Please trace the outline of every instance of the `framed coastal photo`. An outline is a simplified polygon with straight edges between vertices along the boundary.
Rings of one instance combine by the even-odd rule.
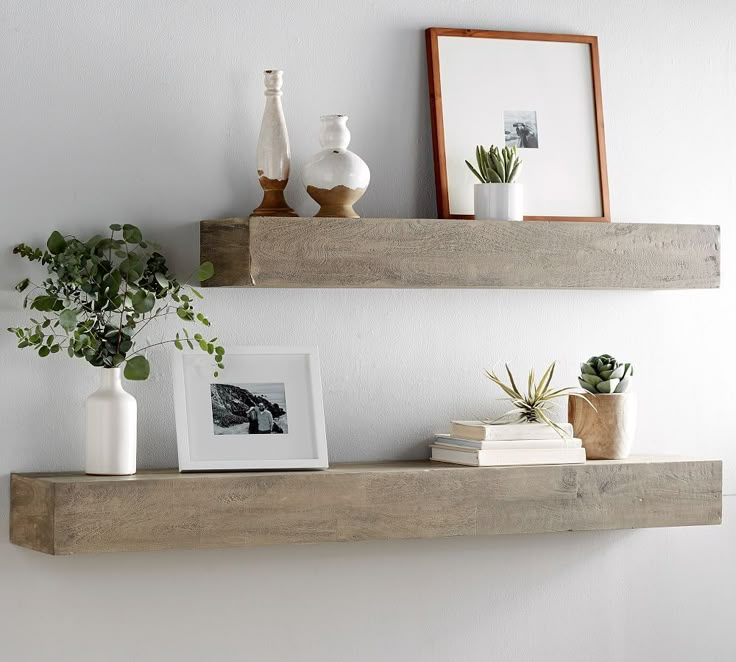
[[[438,217],[473,219],[473,187],[477,180],[464,162],[474,163],[476,145],[516,146],[524,167],[519,181],[523,184],[525,220],[570,221],[610,221],[606,159],[597,38],[592,36],[434,28],[428,28],[426,34]]]
[[[229,347],[225,356],[225,368],[214,378],[210,355],[179,352],[174,357],[174,388],[179,471],[285,469],[320,469],[328,467],[326,436],[318,353],[315,347]]]

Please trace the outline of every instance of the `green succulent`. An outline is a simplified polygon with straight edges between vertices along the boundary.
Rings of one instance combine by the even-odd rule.
[[[522,162],[518,155],[516,147],[505,146],[501,151],[498,147],[491,145],[487,150],[480,144],[476,149],[476,156],[477,168],[466,160],[466,164],[473,174],[483,183],[512,183],[516,181],[521,172]]]
[[[626,391],[630,385],[634,371],[631,363],[619,363],[612,355],[605,354],[600,356],[593,356],[581,365],[581,374],[578,380],[580,384],[585,390],[595,394],[603,394],[622,393]]]

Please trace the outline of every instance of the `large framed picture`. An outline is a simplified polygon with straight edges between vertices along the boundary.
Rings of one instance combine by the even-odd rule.
[[[176,353],[174,361],[174,387],[177,441],[180,471],[272,469],[322,469],[328,466],[325,426],[318,352],[314,347],[240,347],[228,350],[224,368],[217,377],[213,376],[211,358],[208,354]]]
[[[473,218],[473,185],[477,182],[464,160],[474,161],[476,145],[516,146],[524,163],[521,179],[524,189],[525,220],[572,221],[609,221],[610,217],[597,37],[590,36],[436,28],[429,28],[426,33],[438,214],[439,218]]]

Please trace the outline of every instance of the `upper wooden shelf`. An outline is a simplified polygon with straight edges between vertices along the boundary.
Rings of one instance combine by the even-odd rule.
[[[635,289],[690,289],[719,287],[720,273],[719,226],[708,225],[553,222],[508,222],[424,219],[360,219],[255,217],[201,221],[200,250],[202,261],[211,260],[215,266],[215,276],[205,284],[215,286],[298,287],[429,288]]]
[[[143,472],[131,477],[99,477],[76,474],[12,474],[11,481],[10,541],[16,544],[50,554],[251,546],[272,544],[461,536],[717,524],[721,523],[722,471],[721,461],[660,457],[635,457],[621,461],[591,461],[583,465],[470,468],[422,461],[380,464],[338,465],[326,471],[295,471],[181,474],[174,470]]]

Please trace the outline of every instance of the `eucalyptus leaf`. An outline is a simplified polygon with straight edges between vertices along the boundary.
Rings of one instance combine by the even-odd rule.
[[[150,372],[150,365],[145,356],[137,355],[125,361],[124,375],[126,379],[134,381],[146,380],[149,376]]]
[[[197,274],[197,278],[201,283],[213,277],[215,272],[213,262],[207,261],[200,265]]]
[[[138,227],[134,225],[129,224],[125,224],[122,229],[123,233],[123,237],[126,242],[130,244],[139,244],[143,239],[142,234]]]
[[[49,237],[47,241],[47,248],[49,252],[53,255],[57,255],[61,253],[66,247],[67,243],[63,236],[57,231],[53,231]]]
[[[151,293],[144,290],[138,290],[131,298],[132,306],[136,312],[143,313],[149,313],[153,308],[156,301],[155,296]]]
[[[62,328],[67,332],[71,332],[76,327],[77,323],[77,312],[73,309],[66,309],[61,311],[59,315],[59,321]]]
[[[41,295],[36,297],[31,304],[31,308],[42,312],[60,311],[63,307],[63,302],[54,295]]]

